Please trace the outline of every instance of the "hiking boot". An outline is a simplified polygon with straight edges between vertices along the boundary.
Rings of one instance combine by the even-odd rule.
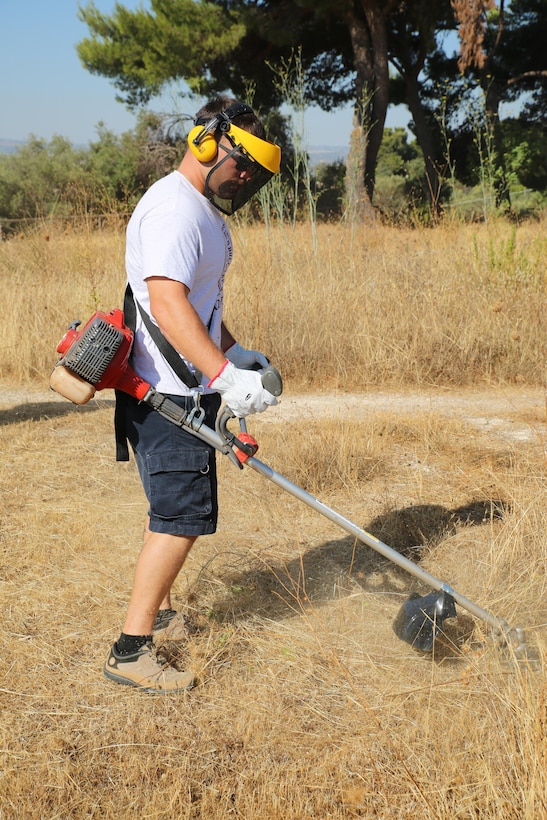
[[[177,611],[170,608],[165,609],[160,609],[157,614],[155,620],[153,627],[153,633],[155,633],[163,630],[170,624],[173,619],[177,615]]]
[[[171,666],[161,664],[155,656],[151,643],[146,643],[138,652],[128,655],[118,655],[114,644],[104,667],[104,676],[118,683],[137,687],[147,692],[162,693],[179,692],[193,688],[195,681],[195,677],[191,672],[179,671]]]

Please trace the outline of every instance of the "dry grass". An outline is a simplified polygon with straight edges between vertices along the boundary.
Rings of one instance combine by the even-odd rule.
[[[485,226],[448,226],[435,230],[377,227],[358,232],[339,226],[319,226],[317,254],[313,248],[309,227],[286,228],[234,227],[235,259],[228,280],[227,311],[230,325],[243,342],[265,349],[292,385],[322,385],[352,391],[375,385],[513,383],[537,384],[542,382],[546,348],[545,322],[546,252],[545,224],[527,224],[516,229],[504,223]],[[97,307],[108,310],[121,303],[123,295],[123,234],[108,232],[76,235],[40,234],[0,245],[0,275],[9,311],[4,313],[0,334],[0,376],[22,380],[47,378],[54,349],[67,324],[75,318],[85,320]]]
[[[306,254],[304,236],[259,248],[253,230],[238,236],[237,266],[252,269],[260,253],[271,274],[247,289],[248,306],[233,321],[250,324],[259,297],[268,307],[254,330],[288,372],[287,402],[310,362],[314,388],[339,383],[350,389],[380,380],[403,389],[397,409],[377,408],[358,415],[283,419],[283,406],[251,421],[262,460],[511,624],[523,624],[544,661],[540,673],[506,661],[484,626],[460,609],[458,619],[446,622],[447,640],[425,658],[395,637],[391,626],[402,602],[418,585],[406,574],[249,469],[239,472],[226,458],[219,461],[221,515],[218,534],[199,540],[175,586],[175,605],[188,616],[191,629],[186,641],[164,647],[195,670],[201,685],[183,696],[149,696],[104,680],[100,669],[124,617],[146,507],[134,463],[114,465],[111,396],[81,408],[28,391],[0,406],[2,522],[0,530],[0,594],[4,619],[0,640],[0,820],[115,818],[298,820],[359,817],[386,820],[534,820],[547,816],[547,697],[545,671],[547,605],[544,423],[538,344],[542,286],[533,277],[517,284],[501,271],[486,273],[486,243],[477,238],[476,265],[462,284],[471,236],[441,234],[445,255],[435,247],[435,233],[372,232],[360,248],[325,229],[323,255]],[[0,246],[7,302],[20,313],[5,312],[2,328],[4,384],[14,391],[34,375],[46,383],[59,333],[70,318],[119,303],[123,246],[119,236],[36,238]],[[414,382],[425,392],[424,358],[405,370],[403,361],[426,347],[428,331],[457,321],[469,355],[471,337],[500,341],[504,322],[511,328],[521,314],[522,346],[502,373],[470,365],[461,378],[516,380],[519,361],[531,401],[517,405],[523,386],[490,388],[496,409],[444,413],[440,408],[405,409],[405,390]],[[388,341],[413,327],[405,356],[388,358]],[[365,279],[359,300],[336,276],[356,276],[359,265]],[[435,280],[420,312],[411,284]],[[530,260],[544,241],[539,233],[519,239]],[[449,369],[440,350],[438,370],[458,382],[458,360]],[[368,318],[357,341],[352,335],[362,306]],[[313,269],[320,268],[324,293],[311,284]],[[500,311],[484,309],[502,293],[506,301]],[[14,289],[39,282],[32,295]],[[400,269],[398,315],[395,276]]]
[[[201,686],[184,696],[151,697],[107,682],[100,671],[110,643],[117,635],[126,605],[145,507],[133,462],[113,467],[112,404],[106,400],[78,409],[64,402],[32,403],[1,411],[2,480],[1,589],[4,619],[0,649],[0,818],[238,818],[262,820],[322,818],[537,818],[546,815],[547,706],[544,675],[505,662],[493,639],[463,611],[446,625],[449,642],[432,657],[420,657],[393,635],[391,624],[415,581],[249,469],[239,472],[225,458],[220,462],[221,518],[218,534],[199,541],[175,589],[176,606],[186,611],[193,628],[184,644],[171,645],[196,672]],[[412,555],[426,567],[496,614],[527,627],[529,641],[544,653],[547,622],[544,469],[538,437],[517,443],[434,413],[394,413],[379,410],[365,420],[284,422],[274,414],[254,421],[262,459],[383,540]],[[541,435],[541,412],[523,426]]]

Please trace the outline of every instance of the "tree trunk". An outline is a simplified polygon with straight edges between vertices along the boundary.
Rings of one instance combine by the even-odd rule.
[[[368,28],[357,20],[352,12],[346,19],[352,44],[356,71],[355,94],[355,102],[353,118],[353,130],[351,134],[346,176],[347,210],[352,221],[362,221],[372,213],[372,202],[365,188],[365,172],[368,150],[368,106],[366,102],[368,95],[368,88],[373,78],[373,69],[370,60],[371,45]]]
[[[388,67],[387,36],[385,16],[391,4],[382,4],[376,0],[359,0],[363,15],[358,14],[352,10],[345,15],[352,44],[356,74],[356,102],[354,114],[354,130],[352,134],[347,165],[348,169],[347,178],[348,208],[351,217],[361,222],[373,214],[372,202],[374,193],[377,159],[383,133],[388,103],[389,76]]]
[[[371,95],[368,148],[365,166],[365,188],[371,201],[374,193],[376,168],[378,155],[383,136],[385,122],[389,100],[389,70],[386,17],[390,4],[377,2],[377,0],[360,0],[370,33],[374,82],[370,89]]]
[[[485,104],[488,135],[492,142],[492,152],[489,159],[493,176],[493,186],[495,194],[495,204],[497,208],[503,208],[510,212],[511,206],[510,190],[507,179],[505,163],[505,152],[502,131],[499,116],[499,108],[502,94],[502,90],[497,82],[486,72],[481,73],[481,83],[485,92],[486,98]]]
[[[441,208],[440,198],[441,184],[438,171],[436,145],[431,128],[426,117],[421,103],[419,87],[417,76],[405,73],[406,95],[406,101],[414,122],[416,138],[422,152],[424,161],[426,181],[428,188],[428,196],[432,213],[435,217],[439,216]]]

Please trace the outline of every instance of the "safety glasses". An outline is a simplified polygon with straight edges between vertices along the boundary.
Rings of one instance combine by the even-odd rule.
[[[244,172],[252,172],[257,170],[263,166],[258,163],[249,155],[245,151],[242,146],[237,146],[229,136],[227,136],[232,146],[231,150],[226,146],[219,142],[219,148],[223,149],[227,154],[235,160],[235,167],[237,171]]]

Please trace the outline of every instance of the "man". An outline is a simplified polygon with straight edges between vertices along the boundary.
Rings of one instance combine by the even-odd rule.
[[[267,366],[265,355],[239,346],[222,320],[224,278],[233,253],[229,230],[221,213],[231,214],[248,201],[280,168],[280,147],[266,140],[263,126],[249,106],[224,96],[210,101],[198,113],[187,140],[189,146],[178,169],[154,184],[138,203],[127,227],[126,258],[127,279],[137,305],[132,365],[138,374],[188,411],[198,404],[205,412],[205,424],[213,425],[222,398],[238,418],[262,411],[277,401],[262,385],[260,373],[251,368]],[[113,646],[104,668],[106,678],[150,691],[178,691],[193,687],[193,674],[160,664],[153,651],[153,632],[172,617],[170,590],[197,536],[215,532],[217,520],[215,449],[128,396],[118,396],[117,416],[132,447],[149,505],[142,550],[138,559],[126,618],[120,638]],[[149,332],[150,317],[175,352],[177,376]]]

